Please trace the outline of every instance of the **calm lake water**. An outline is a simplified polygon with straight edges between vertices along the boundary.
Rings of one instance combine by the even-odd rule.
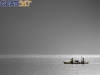
[[[0,75],[100,75],[100,58],[96,58],[90,57],[92,58],[86,58],[87,61],[91,61],[89,62],[91,63],[83,65],[81,64],[76,65],[74,64],[75,65],[67,64],[63,64],[63,61],[68,61],[71,59],[69,58],[62,58],[64,57],[60,58],[56,57],[55,58],[49,57],[46,58],[42,57],[36,57],[32,58],[0,58]],[[77,59],[79,58],[74,58]]]

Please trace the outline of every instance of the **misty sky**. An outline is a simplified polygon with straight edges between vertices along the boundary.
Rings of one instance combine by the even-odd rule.
[[[6,54],[100,54],[100,0],[32,0],[32,3],[30,7],[25,7],[4,7],[0,8],[0,19],[1,41],[0,39],[1,43],[0,53],[1,55]]]

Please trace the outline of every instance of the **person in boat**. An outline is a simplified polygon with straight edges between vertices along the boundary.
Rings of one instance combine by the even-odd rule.
[[[73,59],[72,57],[70,63],[73,64]]]
[[[80,60],[75,60],[75,64],[76,62],[78,65],[79,61]]]
[[[84,59],[83,57],[81,63],[84,64]]]

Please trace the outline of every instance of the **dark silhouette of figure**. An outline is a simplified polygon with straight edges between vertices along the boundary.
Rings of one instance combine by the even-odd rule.
[[[83,65],[84,63],[84,57],[83,59]]]
[[[83,57],[81,63],[84,64],[84,59]]]
[[[73,59],[72,57],[70,63],[73,64]]]

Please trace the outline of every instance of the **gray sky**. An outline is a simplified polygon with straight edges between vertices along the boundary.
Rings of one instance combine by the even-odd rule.
[[[6,8],[7,7],[0,8],[1,21],[0,22],[2,32],[1,37],[1,48],[0,53],[1,55],[6,54],[100,54],[100,0],[32,0],[32,3],[30,7],[24,8],[16,8],[12,7]]]

